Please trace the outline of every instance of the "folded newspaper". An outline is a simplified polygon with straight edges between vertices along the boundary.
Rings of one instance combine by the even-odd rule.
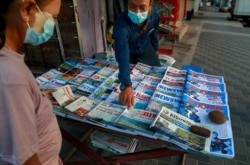
[[[65,106],[69,104],[78,98],[76,97],[78,96],[75,96],[71,89],[70,85],[66,85],[61,87],[56,88],[56,91],[52,93],[52,94],[60,106],[64,107]]]
[[[212,136],[213,126],[208,124],[199,123],[195,122],[188,118],[171,110],[166,107],[162,107],[161,111],[159,113],[150,126],[150,128],[155,130],[159,134],[165,135],[169,138],[168,142],[169,141],[173,143],[186,150],[191,149],[189,150],[199,151],[205,153],[209,153],[210,149],[211,142]],[[191,132],[190,128],[192,127],[190,126],[199,126],[199,127],[207,129],[210,133],[208,138]]]
[[[66,106],[65,105],[65,109],[70,110],[68,111],[72,112],[77,115],[82,117],[84,116],[96,106],[100,103],[100,101],[93,99],[91,99],[85,96],[81,96],[81,97],[71,103]]]
[[[233,135],[231,127],[231,123],[229,107],[227,104],[219,105],[221,104],[211,104],[204,102],[197,101],[197,100],[192,98],[185,94],[184,95],[182,101],[182,103],[179,110],[179,113],[189,118],[194,121],[206,124],[210,124],[214,126],[213,134],[211,141],[211,145],[209,154],[219,156],[230,158],[232,158],[235,156],[234,149]],[[212,111],[219,111],[223,113],[224,114],[226,118],[226,122],[222,124],[216,124],[209,119],[208,114]]]

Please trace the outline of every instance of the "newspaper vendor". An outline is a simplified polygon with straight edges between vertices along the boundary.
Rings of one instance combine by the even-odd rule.
[[[128,9],[119,16],[114,25],[113,37],[115,41],[115,51],[116,59],[119,64],[119,79],[121,83],[120,89],[121,91],[119,98],[119,100],[122,104],[127,105],[129,109],[134,103],[133,89],[131,88],[130,69],[130,63],[135,65],[138,61],[152,66],[160,66],[158,58],[159,53],[158,50],[158,41],[157,30],[159,23],[159,14],[157,10],[153,5],[153,0],[128,0]]]

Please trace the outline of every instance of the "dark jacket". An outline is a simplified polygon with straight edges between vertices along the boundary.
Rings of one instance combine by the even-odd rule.
[[[152,45],[154,50],[157,51],[158,49],[158,36],[157,31],[159,24],[159,18],[160,20],[159,14],[156,7],[153,6],[151,15],[147,18],[148,25],[145,31],[140,35],[141,28],[136,24],[133,23],[128,16],[128,12],[127,10],[123,12],[115,22],[114,27],[113,33],[113,37],[115,41],[115,50],[116,60],[118,61],[119,65],[119,78],[120,82],[124,84],[128,84],[131,82],[130,77],[130,69],[129,65],[130,61],[130,54],[143,54],[148,47],[151,42]]]

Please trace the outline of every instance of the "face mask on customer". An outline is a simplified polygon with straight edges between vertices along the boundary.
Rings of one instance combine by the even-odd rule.
[[[133,23],[138,24],[142,23],[143,22],[148,18],[148,12],[146,11],[147,12],[136,13],[130,10],[128,10],[128,16],[131,20]]]
[[[39,12],[35,15],[36,19],[33,27],[30,26],[28,22],[27,23],[28,29],[27,27],[26,35],[24,41],[24,43],[30,44],[35,46],[38,45],[42,44],[48,41],[51,37],[53,35],[55,23],[53,18],[52,15],[46,12],[42,12],[39,8],[40,7],[36,6]]]

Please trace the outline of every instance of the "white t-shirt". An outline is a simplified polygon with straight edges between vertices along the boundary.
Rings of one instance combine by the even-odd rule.
[[[58,165],[60,161],[59,154],[61,147],[62,140],[61,135],[55,115],[53,113],[51,104],[47,98],[41,91],[34,77],[24,62],[24,55],[4,48],[0,49],[0,164],[3,165],[8,164],[21,165],[32,156],[37,153],[40,161],[44,165]]]

